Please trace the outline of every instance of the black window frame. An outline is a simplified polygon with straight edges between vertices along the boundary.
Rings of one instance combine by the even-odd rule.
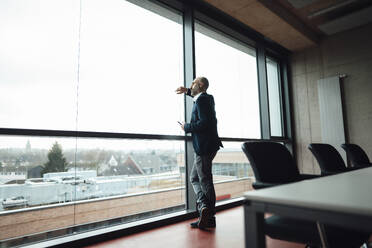
[[[230,37],[256,49],[256,53],[259,90],[261,133],[261,139],[254,139],[221,137],[222,141],[233,142],[238,142],[266,140],[284,143],[293,153],[293,134],[291,117],[292,113],[291,109],[289,80],[288,75],[289,59],[290,51],[270,40],[254,30],[204,1],[158,0],[148,0],[163,7],[182,13],[183,18],[184,74],[184,86],[188,88],[195,76],[195,53],[194,22],[197,20]],[[130,139],[157,140],[177,140],[185,142],[185,153],[186,179],[191,172],[193,157],[193,151],[191,137],[190,135],[170,135],[100,132],[95,132],[36,129],[0,128],[0,135],[18,136],[58,137],[81,138]],[[281,101],[282,121],[283,137],[270,136],[270,122],[267,84],[266,55],[272,58],[279,62],[280,97]],[[196,210],[196,200],[190,181],[185,179],[186,185],[186,214],[189,216],[195,216]],[[191,101],[184,98],[185,120],[189,121],[192,105]],[[159,225],[159,220],[149,224],[150,228]],[[234,204],[241,204],[243,199],[236,199]],[[164,224],[171,223],[172,221],[164,219]],[[130,2],[135,3],[142,0],[127,0]],[[175,217],[174,221],[187,217]],[[93,236],[92,242],[96,241]]]

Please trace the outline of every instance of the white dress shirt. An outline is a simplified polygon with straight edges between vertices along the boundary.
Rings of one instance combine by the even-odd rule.
[[[199,93],[193,97],[193,101],[196,102],[199,97],[203,92],[201,92]]]

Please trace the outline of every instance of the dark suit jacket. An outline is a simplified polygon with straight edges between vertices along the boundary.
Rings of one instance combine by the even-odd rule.
[[[217,122],[215,110],[215,105],[213,96],[206,93],[202,93],[194,104],[190,123],[186,123],[184,127],[186,133],[192,133],[192,137],[194,150],[196,154],[200,155],[207,155],[217,151],[220,147],[224,147],[223,146],[217,132]],[[187,95],[191,96],[189,88]]]

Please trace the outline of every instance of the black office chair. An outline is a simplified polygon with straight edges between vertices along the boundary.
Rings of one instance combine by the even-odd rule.
[[[246,142],[242,144],[242,149],[251,164],[256,180],[252,185],[254,189],[258,189],[280,185],[318,177],[317,175],[312,175],[300,174],[293,158],[287,148],[283,144],[272,142]],[[316,223],[309,221],[300,220],[274,215],[265,219],[264,228],[265,234],[274,239],[277,239],[300,243],[307,244],[307,247],[321,247],[321,242]],[[369,234],[325,225],[325,231],[330,247],[359,247],[368,240]]]
[[[351,162],[354,168],[355,167],[363,168],[367,167],[372,166],[372,164],[369,159],[367,155],[363,149],[358,145],[354,144],[342,144],[341,147],[346,151],[347,155]]]
[[[269,236],[270,238],[305,244],[309,248],[322,247],[319,233],[315,222],[293,219],[275,215],[265,219],[264,228],[265,234]],[[369,233],[348,229],[328,225],[324,225],[325,233],[329,248],[360,248],[364,244],[368,243],[370,235]]]
[[[292,156],[286,147],[280,143],[270,142],[245,142],[242,146],[243,151],[249,160],[255,176],[256,182],[252,184],[253,188],[257,189],[299,181],[306,179],[310,179],[320,177],[316,175],[302,174],[299,173],[298,168]]]
[[[360,168],[346,167],[346,166],[341,156],[337,150],[332,146],[328,144],[317,143],[313,143],[308,146],[308,147],[316,159],[320,167],[322,176],[323,175],[329,175],[346,172],[358,169]]]

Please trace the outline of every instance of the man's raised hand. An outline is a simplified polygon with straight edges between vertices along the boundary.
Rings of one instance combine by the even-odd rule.
[[[176,91],[177,94],[187,93],[187,91],[188,89],[184,87],[181,86],[177,88]]]

